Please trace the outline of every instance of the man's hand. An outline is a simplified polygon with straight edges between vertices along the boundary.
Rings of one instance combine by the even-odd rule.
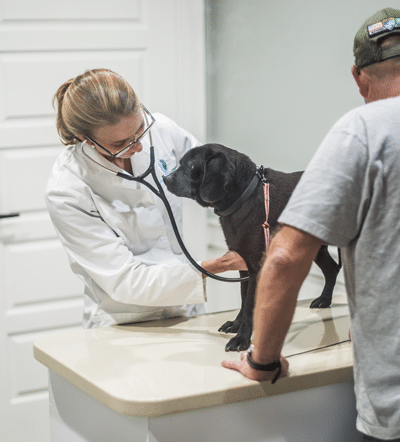
[[[235,370],[241,373],[246,377],[252,380],[261,382],[266,381],[272,381],[277,371],[269,372],[265,372],[257,370],[251,368],[247,361],[247,351],[240,354],[240,361],[223,361],[222,366],[229,369]],[[281,357],[282,372],[279,378],[286,376],[288,373],[289,364],[287,360],[282,356]]]

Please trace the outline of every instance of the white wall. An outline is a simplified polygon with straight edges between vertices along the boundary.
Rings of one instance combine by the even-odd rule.
[[[354,35],[365,20],[381,8],[389,7],[400,8],[400,2],[387,0],[311,0],[301,2],[297,0],[206,0],[207,50],[207,71],[208,141],[215,141],[246,153],[258,164],[286,171],[300,170],[304,169],[328,130],[339,117],[347,111],[363,103],[350,72],[350,67],[353,63],[352,51]]]
[[[207,141],[220,143],[246,153],[258,164],[288,172],[304,169],[324,137],[335,121],[351,108],[364,104],[350,71],[353,60],[353,38],[364,21],[378,10],[387,7],[400,8],[400,2],[384,0],[310,0],[303,2],[296,0],[205,0],[207,89]],[[240,307],[239,284],[229,284],[213,281],[207,281],[209,295],[208,312]],[[313,299],[320,295],[323,285],[323,275],[314,264],[299,294],[299,299]],[[208,230],[209,240],[209,257],[219,256],[225,250],[222,232],[210,214]],[[345,293],[342,271],[335,287],[335,294]]]

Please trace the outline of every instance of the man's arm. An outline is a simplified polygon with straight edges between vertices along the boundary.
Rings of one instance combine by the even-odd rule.
[[[323,242],[319,239],[295,228],[285,225],[277,234],[271,243],[266,260],[261,270],[257,289],[254,316],[254,326],[252,358],[256,363],[267,364],[280,359],[284,340],[291,324],[296,306],[298,294],[302,284],[309,272],[314,259]],[[247,377],[261,381],[273,379],[273,373],[259,371],[252,369],[248,364],[245,356],[238,362],[223,362],[224,367],[239,371]],[[288,365],[286,359],[281,359],[283,368],[282,375],[287,375]]]

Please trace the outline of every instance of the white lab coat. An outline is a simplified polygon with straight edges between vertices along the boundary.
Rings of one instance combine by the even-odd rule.
[[[46,203],[55,228],[68,255],[72,271],[84,281],[84,328],[98,327],[185,315],[189,304],[200,304],[205,302],[206,296],[202,275],[188,263],[177,242],[166,210],[162,201],[143,185],[118,177],[100,164],[117,171],[122,171],[85,143],[66,148],[58,158],[52,170],[46,189]],[[162,114],[154,114],[156,121],[151,130],[155,154],[155,167],[159,179],[177,167],[179,160],[187,150],[200,144],[197,139]],[[149,135],[143,139],[143,152],[134,154],[131,160],[134,173],[138,175],[143,173],[149,165]],[[179,228],[182,233],[182,200],[166,191]],[[149,175],[145,181],[154,182]],[[84,152],[96,161],[89,159]]]

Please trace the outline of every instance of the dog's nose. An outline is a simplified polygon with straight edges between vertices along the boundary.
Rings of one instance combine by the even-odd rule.
[[[168,188],[169,188],[169,184],[170,186],[172,180],[171,175],[172,174],[168,175],[167,175],[163,177],[164,182],[167,187]]]

